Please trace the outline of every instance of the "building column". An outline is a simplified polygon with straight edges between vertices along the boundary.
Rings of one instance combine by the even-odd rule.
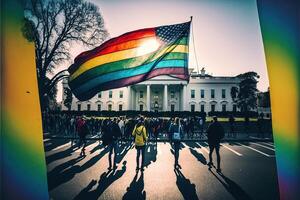
[[[150,89],[150,85],[148,83],[147,88],[147,111],[151,111],[151,106],[150,97],[151,93]]]
[[[182,96],[182,111],[185,111],[186,110],[187,98],[187,85],[183,85]]]
[[[128,86],[128,105],[127,110],[131,110],[132,109],[131,102],[132,97],[131,86]]]
[[[166,83],[164,86],[164,91],[163,106],[163,111],[168,111],[168,86]]]

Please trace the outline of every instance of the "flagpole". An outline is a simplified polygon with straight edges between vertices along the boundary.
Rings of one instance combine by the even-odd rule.
[[[191,30],[192,28],[192,37],[194,50],[194,54],[196,62],[197,70],[198,75],[199,73],[199,69],[197,56],[195,47],[194,36],[192,22],[193,16],[190,16],[191,28],[192,26]]]

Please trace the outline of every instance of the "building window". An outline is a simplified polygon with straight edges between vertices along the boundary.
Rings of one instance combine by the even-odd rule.
[[[226,98],[226,90],[224,89],[222,89],[222,98]]]
[[[81,111],[81,104],[78,104],[77,106],[77,110],[80,111]]]
[[[119,98],[123,98],[123,91],[119,91]]]
[[[237,106],[235,105],[233,105],[233,112],[236,112],[237,110]]]
[[[143,106],[144,105],[140,104],[140,111],[143,111]]]
[[[98,94],[98,98],[102,98],[102,92],[99,92]]]
[[[195,90],[191,90],[191,98],[195,98]]]
[[[224,103],[222,106],[222,112],[226,112],[226,105]]]
[[[171,104],[171,112],[174,112],[175,110],[175,105],[173,104]]]
[[[215,112],[215,105],[211,105],[211,112]]]
[[[175,92],[173,91],[171,91],[171,98],[174,99],[175,97]]]
[[[122,111],[122,105],[119,105],[119,111]]]
[[[87,110],[90,111],[91,109],[91,105],[89,104],[87,104]]]
[[[201,112],[205,112],[205,108],[203,104],[199,107],[202,107],[200,108]]]
[[[144,96],[144,95],[143,91],[140,91],[140,98],[143,98]]]
[[[101,104],[98,104],[98,111],[101,111]]]
[[[112,111],[112,104],[108,104],[108,111]]]
[[[112,98],[113,96],[113,91],[110,90],[109,93],[109,98]]]
[[[213,89],[211,89],[211,98],[215,98],[215,90]]]
[[[194,112],[195,110],[195,105],[193,103],[191,106],[191,112]]]
[[[205,96],[204,89],[201,89],[200,94],[201,92],[201,98],[204,98]]]

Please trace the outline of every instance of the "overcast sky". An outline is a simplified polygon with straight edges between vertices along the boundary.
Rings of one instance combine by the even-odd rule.
[[[104,18],[105,25],[111,37],[115,37],[127,32],[143,28],[180,23],[185,22],[190,20],[190,16],[193,16],[192,28],[193,32],[191,36],[189,66],[197,71],[196,56],[198,61],[198,69],[204,67],[208,73],[217,76],[234,76],[249,71],[256,71],[260,76],[258,89],[265,92],[269,86],[261,33],[259,23],[256,0],[163,0],[165,1],[157,0],[92,0],[92,2],[99,6],[101,12]],[[77,47],[71,50],[74,57],[86,49]],[[61,101],[61,89],[59,89],[58,100]],[[62,65],[58,71],[67,67]],[[191,39],[194,38],[194,43]]]

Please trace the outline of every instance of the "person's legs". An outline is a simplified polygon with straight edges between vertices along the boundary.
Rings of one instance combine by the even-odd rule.
[[[179,144],[178,143],[174,143],[174,152],[175,162],[174,167],[178,166],[179,152]]]
[[[83,146],[81,152],[82,155],[85,155],[86,139],[84,135],[81,140],[82,140]]]
[[[113,147],[112,143],[108,145],[109,151],[108,160],[109,158],[109,169],[112,168],[112,159],[111,159],[113,151]]]
[[[117,162],[117,151],[116,153],[117,149],[117,144],[114,140],[113,145],[113,150],[114,156],[114,160],[113,164],[114,168],[118,167],[116,166]]]
[[[145,156],[145,145],[141,147],[142,159],[141,169],[144,170],[144,166]]]
[[[209,150],[210,148],[209,157],[209,163],[207,164],[212,165],[212,154],[214,150],[215,146],[211,144],[209,144]]]
[[[220,155],[219,149],[220,151],[220,144],[216,144],[215,149],[216,149],[217,163],[217,168],[220,172],[221,171],[220,164],[221,160]]]
[[[137,166],[136,168],[138,171],[139,167],[139,159],[141,150],[140,147],[137,146],[136,148],[137,150],[136,162]]]

